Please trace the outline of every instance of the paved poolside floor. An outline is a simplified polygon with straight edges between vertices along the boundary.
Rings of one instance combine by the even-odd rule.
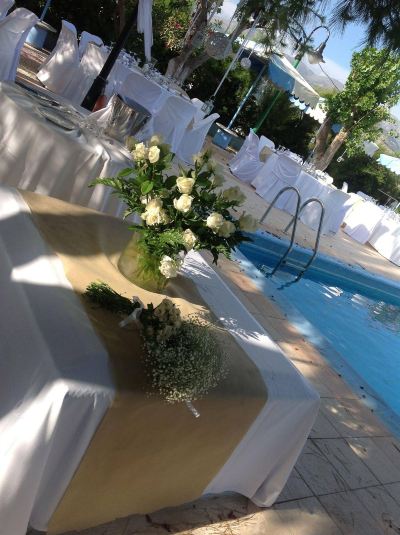
[[[79,535],[164,535],[173,533],[187,535],[400,535],[400,443],[364,403],[362,392],[353,392],[316,349],[312,347],[286,319],[283,313],[260,293],[250,279],[245,276],[238,264],[223,259],[217,270],[228,284],[300,371],[317,389],[321,397],[320,412],[306,445],[285,488],[274,506],[268,509],[260,509],[242,496],[222,496],[200,499],[192,503],[146,515],[135,515],[80,532]],[[322,237],[320,251],[394,280],[400,280],[400,269],[383,258],[370,247],[358,244],[340,231],[336,237]],[[248,197],[244,208],[253,215],[260,217],[268,206],[250,187],[237,181],[225,166],[226,181],[241,187]],[[266,228],[274,234],[281,236],[290,216],[280,211],[273,209]],[[316,234],[300,223],[297,242],[301,245],[311,247]],[[230,155],[224,151],[215,148],[216,157],[224,166]],[[23,74],[32,82],[29,52]],[[76,531],[67,535],[78,535]]]

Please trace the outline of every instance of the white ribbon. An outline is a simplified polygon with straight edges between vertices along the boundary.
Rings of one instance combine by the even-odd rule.
[[[123,320],[118,324],[121,328],[131,323],[137,322],[139,319],[142,312],[144,308],[144,304],[143,303],[138,297],[134,296],[132,299],[132,303],[136,303],[140,305],[138,307],[134,309],[134,311]]]
[[[144,43],[145,55],[147,62],[151,62],[151,49],[153,42],[152,17],[152,4],[153,0],[139,0],[138,8],[137,27],[137,31],[144,34]]]

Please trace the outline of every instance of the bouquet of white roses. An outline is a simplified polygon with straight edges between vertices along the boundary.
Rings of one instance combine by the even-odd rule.
[[[210,153],[206,152],[194,158],[194,168],[189,170],[179,167],[179,176],[171,173],[171,163],[174,156],[170,151],[168,145],[162,144],[157,136],[153,136],[147,146],[143,143],[134,144],[132,153],[136,166],[122,170],[116,177],[98,179],[94,182],[112,187],[114,191],[127,205],[126,216],[134,213],[140,215],[143,225],[134,225],[130,228],[141,233],[135,245],[139,258],[139,272],[148,279],[157,280],[159,287],[165,279],[176,276],[185,254],[190,250],[210,250],[216,263],[221,253],[229,257],[232,250],[241,242],[249,239],[243,232],[256,230],[257,221],[250,215],[242,213],[235,218],[233,214],[246,199],[239,187],[232,187],[225,190],[220,189],[224,181],[220,167],[213,162]]]

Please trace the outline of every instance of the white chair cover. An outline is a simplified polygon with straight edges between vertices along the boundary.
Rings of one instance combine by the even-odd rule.
[[[255,178],[263,166],[263,162],[261,162],[259,158],[260,148],[259,150],[260,141],[257,135],[251,130],[240,150],[234,158],[229,163],[230,170],[235,176],[244,182],[251,183]]]
[[[58,94],[63,94],[71,79],[78,76],[79,68],[79,56],[77,38],[76,26],[64,20],[62,22],[62,28],[56,45],[48,59],[37,74],[40,81],[50,90]]]
[[[63,95],[77,105],[80,105],[91,86],[93,81],[99,73],[103,66],[108,56],[108,52],[104,49],[90,42],[89,42],[79,65],[77,73],[69,82],[63,91]]]
[[[7,15],[8,12],[14,4],[15,2],[15,0],[0,0],[0,21],[4,19]]]
[[[326,188],[329,193],[322,199],[325,207],[325,216],[323,226],[323,234],[330,233],[336,234],[341,226],[347,214],[358,201],[357,197],[343,191]]]
[[[296,181],[301,170],[300,164],[284,154],[272,154],[264,165],[252,184],[256,189],[257,193],[270,203],[282,188],[289,186],[296,186]],[[278,199],[274,206],[293,214],[295,210],[297,196],[293,191],[289,191],[282,194]]]
[[[345,220],[346,225],[343,231],[358,242],[363,244],[368,242],[374,231],[384,214],[383,210],[372,202],[366,200],[365,202],[356,204],[346,217]]]
[[[376,226],[368,242],[383,256],[400,267],[400,217],[390,213],[386,213]]]
[[[346,193],[348,192],[348,184],[347,182],[343,182],[343,184],[341,190]]]
[[[188,127],[185,132],[177,154],[179,158],[187,163],[193,163],[193,156],[201,151],[207,134],[213,122],[217,120],[220,116],[217,112],[196,122],[191,126]]]
[[[86,50],[89,43],[93,43],[100,47],[104,45],[103,40],[99,37],[95,35],[85,31],[83,31],[80,36],[79,45],[79,56],[81,59],[84,55]]]
[[[139,73],[131,72],[126,78],[121,87],[119,92],[121,96],[130,98],[148,110],[153,115],[157,113],[169,96],[169,93],[156,83],[148,79]]]
[[[259,145],[259,153],[265,147],[267,147],[273,150],[274,148],[275,150],[275,145],[273,141],[266,137],[262,135],[260,138]]]
[[[186,101],[180,97],[176,96],[170,96],[157,114],[151,118],[140,134],[139,139],[147,139],[154,134],[160,134],[165,142],[171,146],[171,151],[176,154],[181,143],[186,130],[194,116],[196,109],[190,101]]]
[[[38,17],[30,11],[24,8],[18,8],[0,22],[0,80],[5,81],[14,81],[15,79],[21,50],[29,32],[34,25],[39,21]]]
[[[191,102],[195,105],[196,109],[196,114],[195,112],[194,120],[195,122],[199,121],[205,117],[205,113],[202,109],[202,107],[204,103],[199,99],[195,97],[191,99]]]

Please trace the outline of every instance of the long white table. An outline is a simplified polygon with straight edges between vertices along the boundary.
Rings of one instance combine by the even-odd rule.
[[[99,186],[88,188],[89,183],[99,176],[113,176],[120,170],[131,165],[132,161],[129,153],[121,144],[108,138],[97,137],[88,130],[77,127],[71,130],[67,130],[55,124],[41,115],[40,110],[46,108],[32,97],[30,92],[12,83],[0,82],[0,183],[48,195],[110,213],[114,215],[122,215],[121,205],[116,198],[110,195],[110,189]],[[44,93],[68,108],[68,101],[44,90]]]
[[[270,155],[252,183],[259,195],[270,203],[281,189],[287,186],[294,186],[299,191],[302,203],[311,198],[317,198],[324,204],[325,214],[322,229],[322,234],[335,234],[339,229],[347,213],[356,201],[353,195],[341,191],[317,179],[310,174],[297,162],[285,153],[275,153]],[[301,221],[312,229],[317,230],[321,213],[320,206],[316,203],[309,204],[301,214]],[[275,207],[294,215],[297,197],[294,192],[289,191],[283,194],[277,201]]]
[[[346,226],[343,231],[356,241],[363,244],[369,243],[383,256],[395,264],[400,266],[400,217],[393,214],[384,208],[370,201],[358,196],[359,200],[345,219]]]
[[[32,222],[29,209],[16,190],[0,186],[0,271],[2,294],[0,333],[1,346],[0,363],[2,386],[0,394],[0,455],[2,469],[0,473],[0,535],[25,535],[28,523],[37,530],[44,530],[81,459],[103,415],[111,403],[115,390],[106,352],[65,276],[61,261],[48,247]],[[198,253],[191,253],[185,263],[184,274],[194,280],[203,298],[257,367],[267,387],[268,401],[228,460],[204,490],[203,494],[234,491],[247,496],[260,506],[270,506],[278,497],[300,453],[318,411],[319,396],[213,270]]]

